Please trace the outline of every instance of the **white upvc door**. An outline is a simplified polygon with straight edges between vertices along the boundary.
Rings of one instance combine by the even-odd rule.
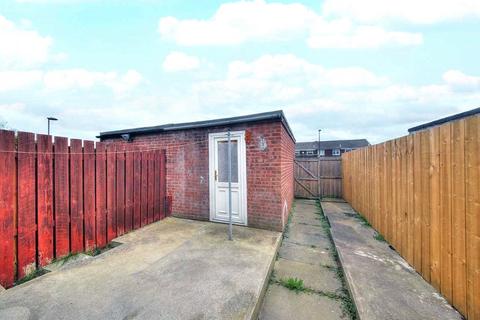
[[[227,132],[209,134],[209,166],[210,206],[210,220],[221,222],[229,222],[229,217],[228,166],[228,141]],[[237,224],[247,225],[247,211],[246,158],[245,131],[236,131],[231,133],[232,184],[231,182],[232,194],[232,222]]]

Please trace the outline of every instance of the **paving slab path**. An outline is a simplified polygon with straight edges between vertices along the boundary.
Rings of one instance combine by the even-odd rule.
[[[411,267],[396,251],[392,250],[386,242],[378,240],[373,229],[364,223],[348,203],[326,201],[322,201],[323,212],[327,217],[331,226],[331,233],[351,292],[357,308],[359,318],[367,320],[385,319],[394,320],[405,320],[409,319],[424,320],[462,319],[461,315],[448,304],[446,300]]]
[[[259,316],[260,320],[315,319],[335,320],[340,319],[349,319],[356,316],[348,292],[341,278],[342,272],[336,259],[335,252],[324,217],[317,202],[310,200],[296,200],[294,209],[291,215],[277,259],[275,263],[271,279]],[[285,282],[289,278],[303,280],[304,290],[291,290],[286,287]]]

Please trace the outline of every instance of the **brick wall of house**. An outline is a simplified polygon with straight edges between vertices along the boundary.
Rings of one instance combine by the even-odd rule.
[[[285,224],[288,220],[288,215],[292,206],[293,201],[294,197],[294,161],[295,143],[290,136],[284,127],[282,125],[282,133],[281,140],[282,138],[281,151],[281,185],[283,212],[283,220]]]
[[[293,161],[294,147],[284,147],[283,143],[292,141],[280,121],[264,123],[254,123],[231,126],[232,131],[246,130],[247,191],[248,226],[280,231],[283,229],[285,216],[282,220],[282,213],[285,201],[290,209],[293,196],[293,176],[289,179],[288,166],[288,161]],[[172,196],[172,215],[179,217],[203,220],[209,220],[209,175],[208,134],[215,132],[226,132],[226,127],[173,131],[165,133],[138,136],[128,145],[137,145],[141,147],[161,147],[166,149],[167,163],[167,193]],[[127,143],[117,139],[105,139],[106,142]],[[291,160],[289,160],[287,154],[291,150]],[[266,149],[260,147],[266,143]],[[291,179],[291,186],[286,186]]]

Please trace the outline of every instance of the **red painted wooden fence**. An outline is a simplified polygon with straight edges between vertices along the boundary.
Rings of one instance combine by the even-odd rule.
[[[147,224],[164,218],[167,214],[165,155],[165,150],[142,150],[137,147],[127,147],[113,144],[56,137],[38,134],[0,130],[0,284],[7,288],[13,285],[15,281],[24,277],[35,270],[48,264],[55,258],[60,258],[69,254],[100,248],[116,237]]]

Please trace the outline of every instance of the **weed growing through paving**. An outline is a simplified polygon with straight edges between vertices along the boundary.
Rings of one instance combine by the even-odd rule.
[[[375,239],[381,242],[386,242],[386,240],[383,235],[378,232],[375,232],[374,237],[373,235],[374,239]]]
[[[57,259],[53,259],[52,262],[53,263],[59,263],[60,266],[62,266],[70,260],[74,258],[80,254],[81,253],[70,253],[67,255]]]
[[[279,284],[280,284],[286,288],[288,289],[296,292],[305,291],[304,281],[301,279],[297,278],[293,278],[283,279],[283,278],[279,280]]]
[[[282,236],[282,240],[289,237],[287,235],[289,230],[289,226],[291,222],[292,217],[295,211],[295,206],[297,205],[293,201],[291,209],[289,213],[287,222]]]
[[[348,291],[346,282],[340,262],[339,258],[338,253],[334,245],[332,245],[333,249],[331,251],[333,257],[338,267],[335,268],[335,272],[337,277],[340,281],[342,285],[342,290],[341,295],[319,292],[319,294],[322,294],[327,297],[341,301],[344,314],[348,315],[352,320],[357,320],[357,315],[356,308]],[[320,218],[322,227],[325,231],[329,238],[331,243],[333,244],[333,239],[330,232],[330,226],[328,221],[325,216],[319,201],[317,201],[317,213]],[[370,226],[367,220],[360,215],[358,215],[358,217],[362,222],[364,226]]]
[[[356,214],[356,218],[360,220],[362,224],[363,225],[367,227],[372,227],[370,223],[368,222],[366,218],[359,213],[358,214],[357,216]]]
[[[96,256],[105,252],[116,247],[121,245],[121,243],[113,241],[110,241],[105,247],[99,248],[98,247],[85,252],[86,254],[92,256]]]
[[[49,272],[49,271],[46,270],[42,268],[35,270],[24,277],[16,282],[15,285],[19,285],[34,279]]]

